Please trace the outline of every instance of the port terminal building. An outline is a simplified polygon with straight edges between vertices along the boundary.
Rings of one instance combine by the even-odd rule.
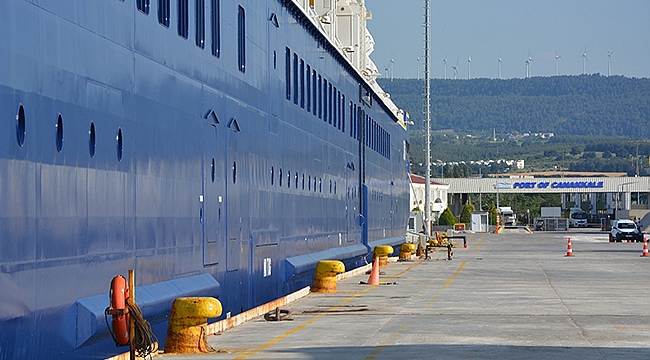
[[[542,194],[557,193],[562,194],[562,208],[581,207],[589,214],[591,222],[599,222],[603,218],[615,219],[620,218],[641,219],[650,212],[648,201],[650,189],[650,177],[501,177],[499,178],[438,178],[432,179],[432,192],[437,191],[437,197],[431,196],[433,202],[446,192],[448,200],[448,206],[454,214],[458,215],[471,197],[471,201],[475,206],[481,203],[483,194],[496,194],[497,200],[500,194]],[[500,206],[508,206],[507,203]],[[424,206],[420,205],[421,210]]]

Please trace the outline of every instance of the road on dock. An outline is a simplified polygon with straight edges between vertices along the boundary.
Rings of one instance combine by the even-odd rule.
[[[269,322],[259,318],[209,338],[209,343],[219,352],[197,356],[161,356],[176,359],[352,359],[356,360],[411,359],[650,359],[650,257],[641,257],[643,243],[609,243],[605,232],[586,230],[527,234],[468,234],[468,248],[463,248],[461,241],[454,249],[453,260],[448,261],[446,249],[431,253],[432,260],[390,263],[378,286],[360,285],[369,276],[362,274],[338,282],[338,292],[334,294],[311,294],[282,308],[292,311],[292,321]],[[574,257],[567,257],[567,237],[571,238]]]

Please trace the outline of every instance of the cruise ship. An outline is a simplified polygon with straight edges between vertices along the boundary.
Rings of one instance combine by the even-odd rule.
[[[338,258],[350,269],[367,263],[373,246],[402,244],[408,220],[408,137],[404,115],[375,81],[379,74],[369,57],[375,44],[365,25],[372,15],[361,0],[0,0],[0,283],[0,359],[103,359],[129,350],[115,346],[105,320],[111,278],[134,269],[138,303],[164,348],[166,323],[173,299],[183,296],[209,296],[218,298],[223,306],[222,320],[310,285],[317,261]]]

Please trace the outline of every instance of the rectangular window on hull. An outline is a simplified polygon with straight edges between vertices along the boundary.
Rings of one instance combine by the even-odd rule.
[[[146,15],[150,14],[149,13],[150,7],[150,0],[137,0],[137,8],[138,10]]]
[[[178,28],[177,28],[179,36],[186,39],[188,38],[188,0],[178,0]]]
[[[345,94],[342,94],[341,103],[341,130],[344,134],[345,132],[345,105],[346,101]]]
[[[211,36],[212,40],[211,49],[212,55],[216,57],[220,57],[220,0],[211,0],[212,9],[211,10]]]
[[[195,40],[196,46],[202,49],[204,48],[205,38],[205,0],[196,0],[196,33]]]
[[[245,21],[245,11],[243,7],[239,5],[238,16],[238,67],[240,72],[245,72],[246,64],[246,44]]]
[[[322,79],[321,75],[318,75],[318,82],[317,89],[319,94],[318,95],[318,115],[321,120],[323,116],[323,102],[322,95],[323,97],[322,84]]]
[[[305,109],[305,65],[304,60],[301,59],[300,62],[300,104],[301,108]]]
[[[293,92],[294,104],[298,105],[298,97],[299,89],[298,84],[299,80],[298,73],[298,55],[294,53],[293,56]]]
[[[169,27],[170,17],[170,0],[158,0],[158,20],[161,25],[165,27]]]
[[[306,108],[307,112],[311,112],[311,69],[310,65],[307,64],[306,73]]]
[[[285,74],[286,94],[286,98],[287,100],[291,100],[291,51],[288,47],[286,48],[285,49]]]
[[[322,91],[323,103],[323,119],[326,123],[327,122],[328,116],[328,96],[327,87],[328,83],[326,79],[323,79],[323,87]]]
[[[312,73],[312,84],[313,90],[312,88],[313,104],[312,113],[315,117],[317,114],[317,74],[315,70],[313,70]]]

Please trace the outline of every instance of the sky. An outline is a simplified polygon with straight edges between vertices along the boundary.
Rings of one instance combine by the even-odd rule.
[[[431,78],[444,78],[444,59],[447,59],[447,78],[453,78],[453,66],[457,65],[459,79],[468,79],[468,58],[471,57],[471,78],[498,78],[498,58],[502,59],[501,78],[524,78],[526,74],[526,60],[531,57],[531,76],[554,76],[556,55],[560,56],[558,65],[559,75],[579,75],[583,73],[583,53],[587,54],[586,73],[608,75],[608,50],[611,54],[611,74],[640,78],[650,78],[650,0],[430,0],[431,24]],[[424,0],[365,0],[366,7],[372,14],[372,20],[368,21],[367,26],[375,40],[375,49],[371,57],[382,75],[396,78],[418,78],[418,71],[423,72],[423,26]]]

